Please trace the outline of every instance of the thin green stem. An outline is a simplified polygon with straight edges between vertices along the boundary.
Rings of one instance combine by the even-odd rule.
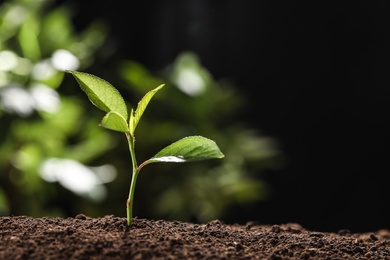
[[[126,202],[127,216],[127,222],[128,226],[130,226],[132,222],[132,217],[133,201],[136,183],[137,178],[139,171],[138,169],[137,171],[137,163],[135,153],[135,140],[133,136],[129,133],[125,133],[128,141],[130,153],[132,161],[132,178],[130,186],[129,194],[128,198]]]

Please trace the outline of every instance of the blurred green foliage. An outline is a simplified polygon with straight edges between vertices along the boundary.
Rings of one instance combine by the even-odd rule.
[[[109,149],[111,145],[110,137],[106,132],[95,128],[95,124],[99,119],[87,114],[82,101],[77,97],[62,93],[72,93],[73,86],[63,85],[64,69],[85,69],[93,63],[95,52],[104,43],[106,30],[105,25],[99,22],[92,23],[84,32],[76,33],[70,21],[70,10],[64,7],[53,7],[50,1],[13,0],[0,5],[0,137],[1,144],[0,151],[0,214],[27,214],[33,216],[56,214],[64,215],[64,211],[49,207],[50,201],[59,196],[53,184],[44,181],[41,174],[42,165],[49,159],[55,157],[72,159],[82,163],[87,163]]]
[[[105,23],[94,22],[82,32],[76,32],[71,22],[71,11],[64,7],[53,7],[50,1],[13,0],[0,5],[0,214],[23,214],[33,216],[54,215],[63,216],[81,213],[93,216],[108,214],[125,215],[124,207],[131,177],[131,162],[126,141],[120,133],[114,133],[98,127],[102,114],[93,109],[75,82],[64,79],[64,69],[76,69],[87,72],[98,63],[94,58],[103,47],[107,30]],[[133,213],[142,217],[187,220],[203,222],[216,218],[222,219],[238,205],[250,205],[269,196],[270,187],[262,179],[263,172],[267,169],[280,166],[281,153],[275,139],[260,135],[258,130],[250,128],[240,119],[245,110],[245,97],[240,94],[237,87],[224,80],[216,81],[194,53],[184,52],[168,67],[160,71],[150,71],[140,63],[130,60],[118,61],[118,67],[111,66],[105,75],[94,74],[103,78],[108,75],[116,81],[109,80],[127,99],[134,102],[131,107],[148,91],[164,83],[166,89],[154,98],[137,129],[137,155],[140,161],[149,158],[165,146],[185,136],[194,135],[203,135],[215,140],[225,155],[225,159],[200,163],[151,165],[143,171],[139,178],[135,195],[137,202]]]

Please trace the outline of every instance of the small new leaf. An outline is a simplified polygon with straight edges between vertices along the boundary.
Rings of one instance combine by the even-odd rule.
[[[66,71],[73,75],[79,84],[81,88],[87,95],[90,101],[97,107],[105,112],[109,112],[114,111],[119,114],[124,118],[128,118],[127,106],[126,105],[123,98],[117,89],[113,87],[110,83],[96,76],[85,73],[74,71]]]
[[[100,126],[104,127],[111,130],[127,133],[129,130],[126,120],[118,113],[114,111],[111,111],[105,115],[100,124]]]
[[[135,126],[134,120],[135,122],[134,115],[134,111],[135,110],[131,109],[129,119],[129,126],[131,135],[134,136]]]
[[[201,136],[190,136],[179,140],[166,147],[159,152],[152,158],[144,162],[140,167],[140,168],[150,163],[161,162],[188,162],[204,160],[216,158],[223,158],[224,156],[215,142],[211,140]]]
[[[159,90],[164,87],[165,84],[163,84],[145,94],[144,96],[138,104],[137,108],[134,114],[134,118],[130,121],[131,127],[130,125],[131,133],[133,135],[136,128],[147,106],[152,98],[157,92]]]

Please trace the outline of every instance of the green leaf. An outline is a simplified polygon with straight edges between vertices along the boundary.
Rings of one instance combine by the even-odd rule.
[[[73,75],[79,84],[81,88],[87,95],[90,101],[97,107],[105,112],[109,112],[114,111],[122,116],[122,117],[127,119],[128,116],[127,107],[122,96],[116,88],[106,81],[96,76],[85,73],[74,71],[66,71]]]
[[[131,124],[130,129],[132,130],[130,134],[134,134],[134,132],[148,104],[152,98],[157,92],[159,90],[164,87],[165,84],[161,84],[161,85],[154,89],[146,93],[139,103],[135,112],[134,117],[131,121],[130,124]]]
[[[135,110],[131,109],[129,119],[129,123],[130,131],[131,135],[134,135],[135,128],[134,124],[135,126],[134,119],[134,111]]]
[[[189,136],[191,137],[186,137],[166,147],[159,152],[152,158],[146,161],[142,166],[150,163],[161,162],[186,162],[197,161],[216,158],[223,158],[224,156],[215,142],[211,140],[201,136]]]
[[[104,127],[111,130],[127,133],[129,130],[126,120],[118,113],[114,111],[110,111],[112,112],[107,113],[103,119],[102,120],[100,126]]]

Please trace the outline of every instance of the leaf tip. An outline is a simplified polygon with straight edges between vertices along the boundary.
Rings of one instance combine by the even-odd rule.
[[[166,85],[164,83],[160,85],[155,89],[157,91],[161,89]]]

